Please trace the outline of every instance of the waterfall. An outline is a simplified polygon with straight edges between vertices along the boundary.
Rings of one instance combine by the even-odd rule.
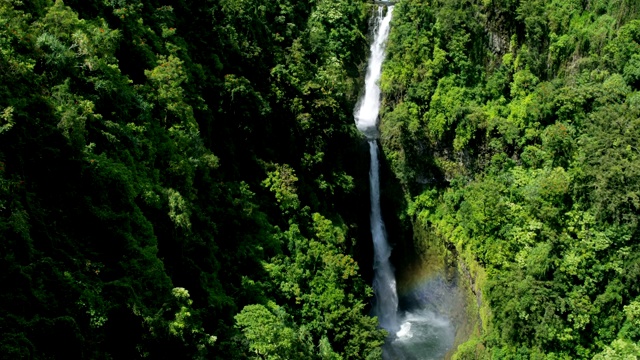
[[[383,5],[378,6],[372,20],[372,33],[374,38],[370,48],[371,53],[366,73],[364,94],[355,109],[354,116],[357,128],[369,138],[370,156],[370,194],[371,206],[370,219],[374,250],[374,278],[373,285],[375,297],[373,315],[377,316],[381,327],[388,331],[389,335],[382,349],[384,360],[413,359],[436,360],[445,358],[446,354],[453,346],[456,332],[447,312],[441,310],[456,307],[455,296],[436,302],[433,293],[442,293],[437,286],[437,278],[425,282],[408,297],[404,294],[402,311],[399,311],[399,299],[397,294],[395,272],[389,260],[391,253],[383,220],[381,215],[377,129],[381,97],[381,91],[378,83],[380,79],[382,65],[385,55],[385,44],[389,33],[393,7]]]
[[[388,6],[386,14],[384,14],[384,10],[385,6],[378,6],[373,23],[373,30],[374,38],[370,48],[371,53],[369,58],[365,80],[365,90],[364,95],[357,107],[355,114],[355,118],[358,129],[370,137],[377,133],[376,125],[379,113],[381,92],[378,83],[381,73],[382,65],[385,55],[385,45],[389,32],[391,19],[393,10],[393,6]]]
[[[391,334],[395,334],[399,329],[397,314],[398,306],[398,300],[394,270],[389,261],[391,249],[387,241],[384,223],[381,216],[379,182],[378,146],[376,141],[377,131],[377,122],[380,105],[380,89],[378,83],[385,54],[385,43],[389,33],[390,21],[392,16],[393,6],[388,6],[385,15],[384,10],[385,6],[378,6],[373,23],[374,27],[373,31],[374,37],[370,50],[371,54],[368,63],[364,95],[357,108],[354,115],[357,127],[369,138],[371,164],[370,166],[371,230],[374,247],[374,280],[373,285],[375,296],[374,314],[378,317],[380,326],[385,329]]]
[[[388,243],[384,223],[381,215],[379,185],[378,147],[375,139],[369,141],[371,161],[370,176],[370,183],[371,213],[370,217],[371,227],[374,249],[374,281],[373,285],[376,298],[374,313],[378,317],[380,326],[393,334],[398,330],[398,321],[397,317],[398,303],[398,297],[396,291],[396,282],[393,268],[389,260],[391,253],[391,248]]]

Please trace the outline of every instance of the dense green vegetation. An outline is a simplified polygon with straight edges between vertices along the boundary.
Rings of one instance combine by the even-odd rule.
[[[193,358],[330,359],[379,358],[383,334],[365,308],[371,293],[353,256],[368,239],[367,204],[367,151],[351,119],[367,46],[366,33],[369,8],[364,2],[341,0],[214,0],[160,2],[155,0],[0,0],[0,288],[0,352],[2,358],[63,359]]]
[[[0,352],[4,358],[109,358],[332,359],[379,358],[383,336],[365,306],[371,294],[357,261],[365,260],[367,237],[367,150],[351,119],[366,51],[367,3],[344,0],[200,0],[165,3],[154,0],[0,0],[0,287]],[[640,355],[640,4],[633,0],[400,0],[396,6],[381,85],[385,96],[380,132],[385,154],[406,195],[405,216],[436,233],[467,267],[481,308],[477,331],[453,356],[459,359],[632,359]]]
[[[482,325],[473,338],[459,348],[456,358],[529,359],[634,359],[640,356],[640,154],[640,3],[632,0],[401,0],[396,7],[382,82],[385,104],[381,128],[386,155],[406,192],[409,205],[406,213],[418,222],[431,228],[472,268],[484,268],[477,280],[482,302]]]

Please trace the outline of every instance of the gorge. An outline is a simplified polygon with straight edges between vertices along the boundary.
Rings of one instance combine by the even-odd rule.
[[[364,93],[355,110],[355,119],[357,127],[368,139],[370,151],[370,222],[374,251],[374,297],[373,315],[377,316],[380,327],[388,331],[389,335],[383,350],[383,359],[414,360],[436,360],[443,359],[452,346],[456,337],[456,329],[448,316],[454,313],[464,311],[454,306],[465,307],[456,297],[460,296],[455,285],[450,286],[448,281],[442,277],[441,268],[429,274],[427,280],[405,295],[404,306],[400,309],[397,290],[395,271],[390,259],[392,249],[389,244],[380,206],[380,181],[377,136],[381,95],[379,84],[394,5],[381,3],[372,14],[372,40],[366,73]],[[444,304],[454,304],[445,310]]]

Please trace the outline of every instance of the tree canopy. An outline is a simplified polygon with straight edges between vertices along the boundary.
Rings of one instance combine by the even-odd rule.
[[[367,236],[366,212],[358,216],[359,203],[367,203],[366,171],[360,164],[367,157],[350,115],[357,98],[366,49],[370,6],[361,1],[222,0],[218,1],[82,0],[0,0],[0,286],[0,353],[9,358],[198,358],[241,359],[249,358],[328,359],[379,358],[383,334],[367,311],[371,289],[366,285],[357,254]]]

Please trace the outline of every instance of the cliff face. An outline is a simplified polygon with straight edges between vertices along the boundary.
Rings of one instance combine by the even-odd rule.
[[[640,207],[640,159],[635,150],[638,126],[640,36],[639,5],[632,1],[405,1],[397,3],[381,84],[384,97],[380,138],[390,165],[407,198],[405,214],[438,234],[458,255],[468,269],[481,268],[486,277],[475,290],[483,296],[483,333],[460,348],[459,358],[475,357],[514,358],[518,356],[561,358],[587,358],[637,354],[638,335],[633,329],[639,289],[635,284],[638,274],[638,218]]]

